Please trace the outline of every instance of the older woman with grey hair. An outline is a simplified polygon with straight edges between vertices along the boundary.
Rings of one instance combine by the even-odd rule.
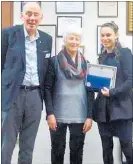
[[[51,60],[49,67],[45,84],[45,92],[44,92],[46,100],[45,103],[46,106],[47,120],[49,126],[51,138],[51,147],[52,145],[51,154],[51,160],[52,164],[64,164],[64,156],[66,144],[66,132],[68,126],[70,133],[70,140],[69,144],[70,150],[70,164],[82,164],[83,149],[85,136],[86,132],[90,130],[92,125],[92,112],[91,108],[92,106],[93,94],[87,92],[85,85],[85,80],[87,65],[87,63],[84,57],[78,49],[79,49],[81,42],[82,32],[81,28],[74,27],[70,27],[64,34],[64,46],[57,56],[54,56]]]

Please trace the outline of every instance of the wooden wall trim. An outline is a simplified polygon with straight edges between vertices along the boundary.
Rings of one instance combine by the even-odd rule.
[[[13,24],[13,2],[11,1],[1,1],[1,14],[2,24],[2,28],[12,26]]]

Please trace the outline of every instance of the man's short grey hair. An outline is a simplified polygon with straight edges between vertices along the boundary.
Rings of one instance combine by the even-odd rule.
[[[38,6],[41,11],[40,3],[36,1],[25,1],[23,5],[23,11],[21,12],[24,12],[28,5],[29,6]]]
[[[82,38],[82,28],[71,25],[72,26],[70,26],[65,30],[63,34],[63,37],[64,43],[68,35],[72,34],[80,36],[81,40]]]

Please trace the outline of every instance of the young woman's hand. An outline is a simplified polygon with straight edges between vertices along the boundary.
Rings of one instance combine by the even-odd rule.
[[[109,89],[105,87],[102,89],[101,88],[101,93],[105,96],[109,97],[110,96],[109,91]]]

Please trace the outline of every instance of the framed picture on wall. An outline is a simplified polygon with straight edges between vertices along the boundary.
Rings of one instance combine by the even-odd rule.
[[[40,25],[39,25],[38,29],[47,33],[52,36],[52,41],[53,39],[52,45],[52,49],[51,56],[55,56],[56,54],[56,25],[50,25],[52,24],[48,25],[42,25],[44,24]]]
[[[84,13],[85,5],[84,7],[84,2],[82,1],[65,1],[61,2],[61,1],[58,2],[59,1],[55,2],[56,14],[83,14]]]
[[[21,4],[21,13],[23,10],[23,6],[28,2],[26,1],[22,1],[20,2]],[[40,6],[41,8],[41,1],[36,1]]]
[[[131,1],[132,2],[127,2],[127,32],[130,33],[128,32],[133,33],[133,2]]]
[[[21,13],[23,10],[23,6],[28,2],[24,1],[19,2],[21,3]]]
[[[98,4],[98,17],[118,17],[118,2],[116,1],[101,1],[97,2]]]
[[[82,44],[79,49],[79,50],[84,56],[84,46]]]
[[[102,47],[100,39],[100,32],[101,26],[99,24],[97,27],[97,55],[100,55],[101,53],[101,49]]]
[[[63,34],[69,26],[73,25],[77,27],[82,27],[82,17],[80,16],[57,16],[57,35],[58,37],[62,37],[63,35]]]

